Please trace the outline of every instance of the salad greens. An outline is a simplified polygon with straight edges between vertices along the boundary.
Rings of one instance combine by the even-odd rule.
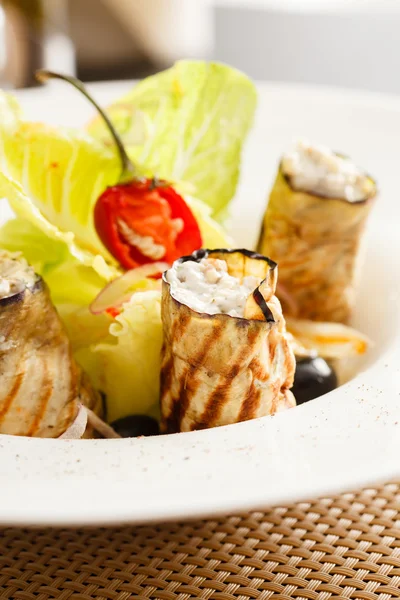
[[[106,394],[110,420],[134,413],[155,412],[158,402],[160,355],[162,342],[160,282],[155,280],[139,281],[135,292],[117,316],[91,314],[89,305],[107,283],[122,273],[121,267],[108,252],[97,235],[93,222],[93,207],[105,188],[116,183],[120,170],[119,159],[111,142],[98,122],[94,120],[86,132],[24,121],[18,104],[13,97],[0,92],[0,198],[6,198],[17,216],[0,227],[0,248],[22,253],[46,282],[69,335],[75,355],[96,386]],[[177,65],[138,84],[131,93],[110,108],[110,114],[128,143],[128,151],[142,172],[173,180],[198,221],[204,246],[210,248],[233,246],[232,242],[212,216],[226,207],[234,192],[238,176],[242,143],[251,124],[255,107],[254,85],[241,73],[226,66],[199,62],[180,61]]]
[[[68,232],[69,237],[74,239],[79,246],[104,256],[108,261],[112,259],[96,234],[93,223],[93,210],[95,202],[104,189],[115,182],[118,177],[120,169],[119,161],[114,151],[95,141],[88,135],[79,131],[50,127],[43,124],[20,121],[16,127],[3,133],[2,138],[2,171],[21,186],[20,194],[6,195],[16,213],[27,219],[30,212],[30,219],[40,227],[45,227],[43,219],[62,232]],[[7,182],[2,179],[0,191],[2,195]]]
[[[241,72],[222,64],[198,61],[180,60],[171,68],[158,75],[143,80],[134,89],[114,103],[108,109],[108,114],[119,132],[133,161],[145,166],[149,174],[156,173],[161,177],[174,182],[183,181],[191,186],[190,192],[211,207],[213,215],[220,215],[234,195],[238,179],[241,151],[244,139],[252,123],[256,104],[256,92],[254,84]],[[109,136],[103,122],[97,118],[89,125],[88,132],[108,145]]]
[[[17,219],[9,221],[0,230],[0,242],[5,249],[10,249],[9,244],[15,244],[18,231],[18,248],[25,256],[28,261],[32,251],[32,237],[35,241],[36,251],[40,253],[44,268],[46,264],[74,259],[79,264],[91,267],[106,281],[118,275],[118,269],[116,265],[107,262],[102,255],[94,253],[91,248],[80,245],[75,236],[74,232],[62,230],[45,218],[31,198],[25,193],[24,189],[20,183],[0,173],[0,197],[7,199],[17,216]],[[46,246],[52,250],[46,252]],[[40,268],[38,273],[43,274]]]
[[[90,355],[86,361],[85,350],[77,354],[88,372],[92,373],[93,361],[95,361],[94,370],[98,376],[94,380],[112,401],[108,403],[108,417],[110,421],[132,414],[142,413],[153,414],[159,403],[159,375],[161,363],[162,334],[161,313],[161,295],[159,290],[136,292],[109,328],[109,335],[91,346]]]

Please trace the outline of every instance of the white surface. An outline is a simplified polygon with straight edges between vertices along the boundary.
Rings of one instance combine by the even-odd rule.
[[[239,244],[249,244],[256,239],[267,192],[273,179],[279,155],[295,137],[307,136],[349,154],[379,180],[382,194],[373,214],[369,233],[367,263],[364,269],[355,324],[374,339],[375,347],[367,358],[364,372],[347,385],[317,400],[278,415],[223,428],[192,433],[142,439],[61,441],[0,436],[0,524],[36,524],[65,525],[137,522],[229,513],[334,493],[398,477],[400,472],[400,323],[398,311],[400,287],[400,259],[398,166],[400,130],[400,99],[355,94],[303,87],[265,85],[260,87],[260,99],[257,119],[246,149],[242,180],[235,205],[233,228]],[[86,105],[81,99],[54,85],[49,91],[38,90],[20,94],[30,115],[50,121],[79,122],[87,118]],[[97,97],[106,102],[129,84],[97,87]]]
[[[245,0],[233,2],[220,0],[217,4],[215,15],[215,45],[213,57],[241,69],[252,77],[264,81],[283,81],[330,85],[392,93],[400,93],[400,78],[394,75],[400,71],[400,1],[357,0]]]
[[[400,8],[398,0],[285,0],[284,2],[281,0],[214,0],[215,6],[228,7],[252,8],[269,9],[277,9],[283,12],[288,12],[293,11],[300,12],[317,11],[321,13],[328,12],[341,12],[345,14],[356,12],[375,12],[373,13],[399,12]]]

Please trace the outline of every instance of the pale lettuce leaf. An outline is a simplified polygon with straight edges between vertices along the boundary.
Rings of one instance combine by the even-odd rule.
[[[43,233],[42,230],[34,226],[29,220],[18,217],[11,219],[0,227],[0,248],[5,249],[11,252],[21,252],[30,265],[34,268],[35,272],[42,274],[46,271],[68,260],[71,256],[67,244],[62,241],[57,241]],[[2,177],[0,173],[0,190]]]
[[[152,414],[159,401],[159,381],[162,340],[161,305],[161,291],[155,290],[135,293],[109,328],[109,332],[102,340],[87,347],[82,346],[77,349],[76,356],[90,376],[96,387],[104,392],[107,398],[108,417],[109,421],[132,414]],[[90,333],[90,322],[94,317],[86,319],[86,331]]]
[[[100,254],[110,262],[114,261],[101,242],[95,230],[93,220],[93,208],[100,195],[108,186],[116,183],[120,173],[120,164],[114,149],[107,148],[83,132],[62,128],[55,128],[39,123],[19,121],[13,128],[3,127],[0,138],[0,165],[3,175],[1,195],[7,186],[4,176],[19,186],[20,193],[18,198],[13,194],[5,195],[16,213],[27,219],[29,212],[36,225],[40,219],[45,219],[51,227],[68,236],[72,234],[78,246],[95,254]],[[25,195],[26,201],[22,201],[21,193]],[[27,200],[31,206],[27,210]]]
[[[212,210],[208,205],[197,199],[186,195],[185,200],[192,211],[198,223],[200,229],[203,242],[203,247],[209,249],[232,248],[234,244],[232,239],[218,222],[211,217]]]
[[[42,242],[37,238],[37,245],[43,243],[48,253],[48,261],[54,261],[54,254],[63,253],[59,261],[73,259],[78,263],[93,270],[106,282],[117,276],[121,272],[113,265],[108,263],[102,255],[93,253],[88,247],[82,247],[77,243],[74,232],[68,231],[62,231],[46,219],[27,195],[19,183],[7,177],[0,172],[0,197],[8,200],[19,219],[5,224],[0,230],[0,243],[4,249],[10,249],[9,243],[17,245],[12,239],[12,228],[16,227],[21,235],[18,239],[19,250],[29,259],[32,236],[38,238],[40,231],[44,236]],[[22,221],[25,223],[25,231],[21,232]]]
[[[223,64],[196,61],[180,60],[172,68],[147,78],[137,84],[135,88],[108,108],[109,115],[122,136],[131,158],[146,166],[148,172],[174,182],[182,181],[191,185],[190,192],[211,207],[214,215],[221,212],[233,197],[238,180],[242,146],[253,120],[256,104],[256,92],[254,84],[241,72]],[[88,127],[90,133],[107,144],[112,143],[101,119],[95,119]]]

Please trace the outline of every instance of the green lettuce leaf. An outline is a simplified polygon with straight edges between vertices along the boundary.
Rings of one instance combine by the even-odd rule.
[[[0,139],[0,164],[3,175],[1,184],[0,195],[6,197],[17,214],[25,218],[29,218],[42,228],[58,230],[60,235],[73,236],[77,246],[94,254],[100,254],[110,262],[114,261],[101,242],[95,230],[93,222],[93,210],[95,202],[107,186],[117,182],[120,171],[120,163],[113,149],[107,148],[82,131],[50,127],[43,124],[20,121],[15,127],[2,127]],[[10,190],[10,182],[19,188],[17,192],[7,193],[7,186]],[[49,223],[48,227],[43,224],[43,219]]]
[[[121,313],[110,327],[109,335],[101,342],[91,345],[89,354],[82,349],[77,355],[97,385],[106,395],[109,400],[107,404],[109,421],[131,414],[151,414],[159,402],[159,380],[162,340],[161,305],[161,291],[153,291],[137,292],[125,306]]]
[[[71,260],[73,264],[79,264],[84,267],[88,267],[88,273],[93,269],[102,280],[103,284],[117,276],[120,272],[116,266],[108,263],[102,255],[96,254],[86,247],[82,247],[77,243],[74,232],[68,231],[62,231],[46,219],[24,191],[22,187],[18,182],[7,177],[0,171],[0,198],[6,198],[19,218],[8,222],[0,229],[0,245],[5,249],[18,249],[24,254],[28,261],[32,261],[38,268],[38,273],[43,274],[45,265],[39,266],[40,257],[32,255],[32,245],[35,244],[35,252],[40,254],[45,263],[56,264]],[[40,245],[43,245],[43,251],[40,253]],[[15,232],[19,233],[17,238]]]
[[[45,234],[28,220],[21,218],[16,218],[8,221],[0,228],[0,247],[11,252],[21,252],[30,265],[34,268],[35,272],[42,274],[47,270],[52,268],[66,261],[71,257],[67,245],[61,241],[57,241]],[[2,178],[0,173],[0,190]]]
[[[75,357],[90,378],[94,386],[105,394],[107,399],[107,419],[111,421],[132,414],[148,414],[156,416],[159,399],[159,380],[162,340],[161,303],[161,294],[160,289],[137,291],[115,319],[105,315],[92,315],[87,307],[79,307],[71,305],[59,305],[58,310],[65,324],[67,332],[71,340]]]
[[[198,223],[200,229],[203,242],[203,247],[208,249],[227,248],[233,247],[233,241],[220,224],[211,217],[211,210],[209,206],[201,201],[190,196],[185,195],[185,200],[192,211]]]
[[[29,222],[19,217],[6,222],[0,229],[0,248],[13,252],[20,252],[32,266],[36,272],[42,276],[49,287],[53,302],[60,311],[60,306],[67,304],[73,305],[75,310],[88,306],[109,280],[114,278],[118,273],[103,262],[104,258],[92,256],[91,263],[84,264],[71,255],[69,248],[65,243],[57,241],[49,237]],[[88,339],[86,343],[91,343]]]
[[[215,215],[225,208],[234,195],[238,179],[242,146],[253,119],[256,103],[256,91],[252,82],[241,72],[222,64],[182,60],[169,69],[143,80],[131,91],[108,108],[109,115],[122,136],[132,159],[147,167],[148,172],[174,182],[182,181],[191,186],[189,192],[209,205]],[[110,137],[101,120],[96,119],[87,127],[91,134],[108,145]]]

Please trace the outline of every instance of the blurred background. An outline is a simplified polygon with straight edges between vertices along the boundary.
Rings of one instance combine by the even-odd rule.
[[[33,72],[38,67],[50,68],[76,75],[86,81],[139,78],[163,69],[182,57],[214,59],[236,66],[257,80],[304,82],[400,93],[400,0],[0,0],[0,86],[11,88],[35,86]]]

